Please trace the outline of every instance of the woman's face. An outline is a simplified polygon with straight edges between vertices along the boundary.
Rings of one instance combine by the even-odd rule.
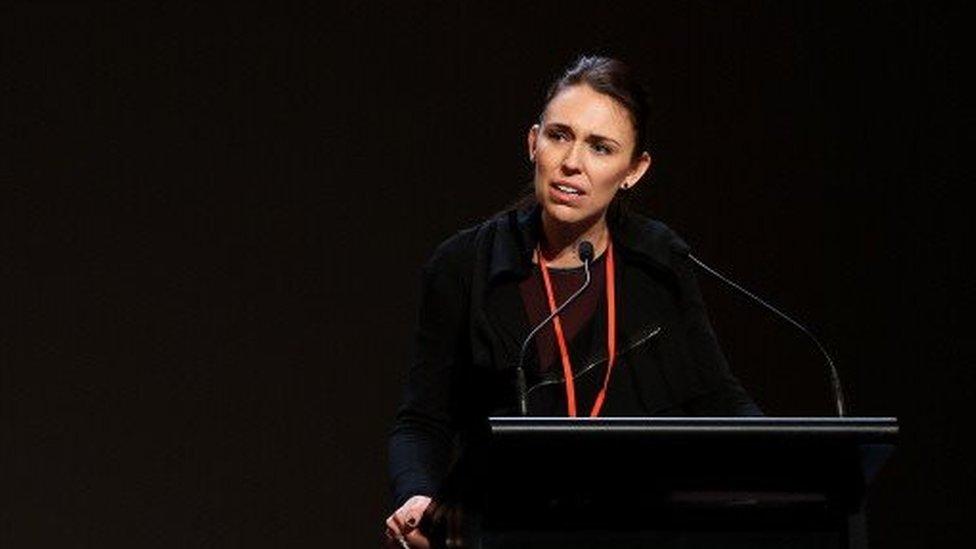
[[[566,88],[557,94],[547,105],[541,122],[529,129],[528,144],[530,158],[535,164],[534,184],[536,196],[550,220],[571,224],[580,222],[593,223],[604,215],[612,198],[620,188],[634,186],[649,166],[651,159],[646,152],[633,159],[636,134],[628,113],[615,99],[594,90],[589,85],[581,84]]]

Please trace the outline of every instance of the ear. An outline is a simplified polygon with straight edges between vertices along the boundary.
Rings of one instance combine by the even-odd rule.
[[[529,130],[527,136],[527,143],[529,158],[533,163],[535,159],[537,139],[540,128],[538,124],[534,124]]]
[[[652,159],[649,153],[645,151],[633,162],[632,167],[628,174],[625,177],[621,185],[621,189],[632,189],[641,179],[651,165]]]

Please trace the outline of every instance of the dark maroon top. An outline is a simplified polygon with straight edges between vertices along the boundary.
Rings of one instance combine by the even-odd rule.
[[[559,316],[567,346],[591,318],[606,294],[605,282],[606,278],[605,252],[591,263],[591,283],[581,295],[561,312]],[[534,327],[543,321],[550,313],[543,276],[540,267],[536,264],[533,268],[531,275],[519,284],[519,289],[529,322],[529,326]],[[581,266],[576,268],[548,268],[557,308],[581,287],[585,280],[585,269]],[[543,373],[551,371],[561,372],[562,368],[553,322],[539,331],[535,338],[535,345],[538,352],[538,372]],[[574,361],[581,359],[570,355],[575,370],[581,366]]]

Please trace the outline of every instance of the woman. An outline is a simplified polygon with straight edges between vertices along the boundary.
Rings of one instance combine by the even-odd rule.
[[[387,520],[387,535],[416,548],[428,545],[417,527],[432,498],[443,491],[445,476],[458,434],[462,451],[471,447],[487,416],[518,414],[521,406],[517,369],[526,336],[585,282],[579,250],[583,241],[593,245],[592,280],[583,293],[535,336],[524,361],[527,414],[547,416],[758,415],[759,411],[729,371],[710,326],[682,241],[665,225],[628,212],[620,203],[651,166],[646,123],[648,101],[626,64],[604,57],[582,57],[551,87],[539,121],[527,134],[528,159],[534,164],[534,199],[445,241],[425,266],[416,355],[390,441],[390,463],[397,509]]]

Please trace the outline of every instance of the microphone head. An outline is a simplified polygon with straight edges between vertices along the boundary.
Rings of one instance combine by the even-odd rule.
[[[593,260],[594,254],[594,249],[592,243],[588,241],[584,240],[579,243],[578,248],[578,255],[580,259],[584,262],[589,262]]]

